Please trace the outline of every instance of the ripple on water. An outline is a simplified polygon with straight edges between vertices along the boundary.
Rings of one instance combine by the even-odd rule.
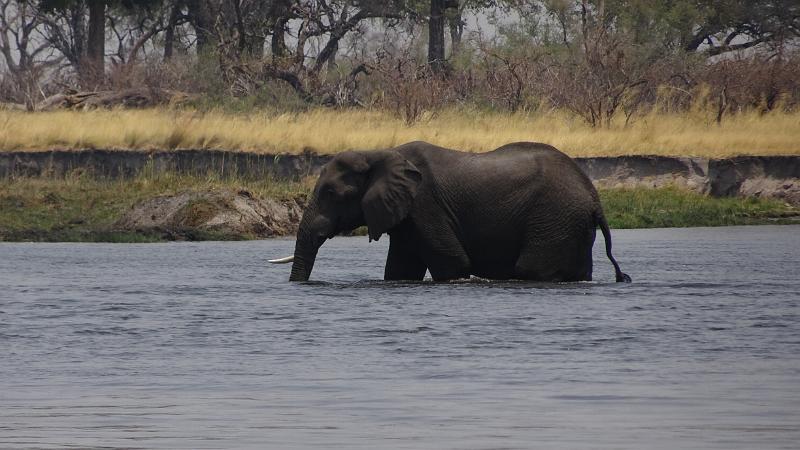
[[[634,283],[617,284],[600,242],[595,249],[595,281],[582,283],[537,283],[472,279],[452,282],[380,282],[387,246],[358,239],[335,238],[321,248],[313,281],[289,284],[286,266],[263,266],[264,255],[286,254],[294,244],[289,240],[158,245],[0,244],[0,448],[430,448],[530,448],[532,442],[543,448],[677,449],[682,448],[795,448],[800,439],[800,340],[800,288],[794,255],[800,254],[800,227],[738,227],[718,229],[662,230],[614,230],[615,255]]]

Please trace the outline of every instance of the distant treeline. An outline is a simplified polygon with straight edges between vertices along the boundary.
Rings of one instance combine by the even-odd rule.
[[[800,4],[797,0],[754,1],[742,0],[213,0],[0,0],[0,102],[34,110],[54,95],[71,91],[173,90],[189,94],[196,107],[269,108],[281,111],[321,106],[342,107],[360,106],[388,109],[411,124],[429,111],[460,105],[504,111],[559,109],[569,110],[593,126],[604,126],[619,116],[629,121],[649,111],[681,112],[698,107],[712,112],[718,122],[742,110],[797,110],[800,99]]]

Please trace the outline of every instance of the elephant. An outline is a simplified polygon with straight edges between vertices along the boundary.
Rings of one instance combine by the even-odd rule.
[[[326,240],[364,225],[368,228],[370,242],[388,233],[390,241],[384,273],[384,280],[422,280],[428,270],[434,282],[474,277],[489,279],[512,279],[553,282],[588,281],[592,279],[592,251],[597,225],[602,230],[607,255],[614,267],[617,282],[630,282],[630,277],[621,271],[611,252],[611,236],[597,192],[589,179],[571,158],[550,145],[530,142],[508,144],[486,153],[461,152],[422,142],[413,142],[384,150],[348,151],[335,155],[322,169],[300,223],[293,256],[269,261],[277,263],[292,263],[290,281],[307,281],[313,269],[318,250]]]

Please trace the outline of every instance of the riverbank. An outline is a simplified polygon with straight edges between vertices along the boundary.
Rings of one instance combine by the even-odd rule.
[[[106,179],[156,178],[178,176],[205,177],[240,180],[283,180],[294,181],[318,174],[322,166],[330,160],[331,155],[308,152],[299,155],[287,154],[258,154],[250,152],[223,150],[124,151],[86,149],[78,150],[26,151],[0,152],[0,179],[19,177],[46,177],[61,178],[78,176]],[[575,161],[598,188],[658,188],[674,186],[717,197],[735,196],[765,198],[775,198],[800,207],[800,156],[743,156],[728,158],[677,157],[646,155],[632,155],[612,157],[575,157]]]
[[[223,194],[215,196],[203,195],[210,193],[230,193],[245,198],[262,199],[275,209],[281,209],[277,205],[295,204],[295,209],[302,209],[305,197],[311,186],[308,182],[225,180],[209,177],[197,177],[165,174],[154,177],[141,176],[122,180],[97,179],[77,173],[64,178],[28,178],[0,179],[0,241],[125,242],[152,242],[172,240],[242,240],[292,234],[294,230],[282,224],[275,230],[263,229],[250,233],[227,226],[206,226],[213,213],[230,211],[234,202]],[[130,214],[161,200],[176,198],[182,195],[186,203],[171,205],[181,217],[173,217],[174,223],[161,223],[171,213],[165,208],[151,214],[152,226],[137,226]],[[298,221],[297,216],[283,222]],[[264,214],[274,215],[275,211],[264,211]]]
[[[294,235],[308,193],[313,185],[313,176],[300,181],[225,179],[168,174],[153,177],[139,176],[134,178],[111,180],[75,175],[64,178],[28,178],[0,179],[0,241],[151,242],[174,240],[239,240]],[[612,228],[641,228],[800,223],[800,209],[779,200],[754,198],[716,198],[676,187],[653,188],[613,188],[600,190],[607,218]]]

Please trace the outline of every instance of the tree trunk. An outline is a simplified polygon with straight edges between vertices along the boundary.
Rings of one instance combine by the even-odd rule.
[[[96,82],[102,80],[104,72],[105,36],[105,13],[106,5],[105,0],[88,0],[89,14],[86,60],[84,73],[87,78],[84,81]]]
[[[186,0],[186,4],[188,13],[189,20],[195,30],[196,36],[196,45],[198,55],[205,53],[209,50],[211,45],[214,41],[213,31],[214,19],[207,4],[208,0]]]
[[[273,0],[271,5],[267,13],[267,17],[271,18],[271,50],[273,62],[286,57],[288,53],[288,49],[285,40],[286,26],[290,16],[291,0]]]
[[[337,53],[339,48],[338,42],[334,43],[334,48],[330,55],[327,59],[327,68],[328,72],[335,72],[338,67],[336,60]]]
[[[265,38],[261,36],[252,36],[247,42],[247,52],[249,56],[259,59],[264,55]]]
[[[79,73],[83,72],[83,68],[86,56],[86,51],[85,47],[86,39],[85,12],[83,5],[79,4],[70,4],[68,7],[70,24],[73,34],[73,43],[72,51],[65,52],[67,57],[73,66]]]
[[[313,70],[314,73],[319,73],[323,66],[327,64],[328,71],[332,71],[336,69],[336,57],[339,47],[338,42],[345,33],[332,33],[330,38],[323,49],[322,49],[317,57]]]
[[[445,8],[446,0],[431,0],[430,8],[429,29],[428,62],[434,71],[440,71],[443,67],[445,59],[445,37]]]
[[[179,7],[180,3],[176,2],[173,6],[165,33],[164,50],[164,60],[167,61],[171,59],[174,53],[175,33],[175,29],[177,25],[178,16],[180,12],[180,8]]]
[[[273,61],[282,59],[288,55],[288,51],[285,40],[286,23],[289,21],[284,17],[279,17],[274,24],[271,42],[271,48]]]
[[[448,17],[448,22],[451,41],[451,55],[458,53],[461,47],[462,36],[464,28],[464,24],[462,20],[461,11],[456,7]]]

